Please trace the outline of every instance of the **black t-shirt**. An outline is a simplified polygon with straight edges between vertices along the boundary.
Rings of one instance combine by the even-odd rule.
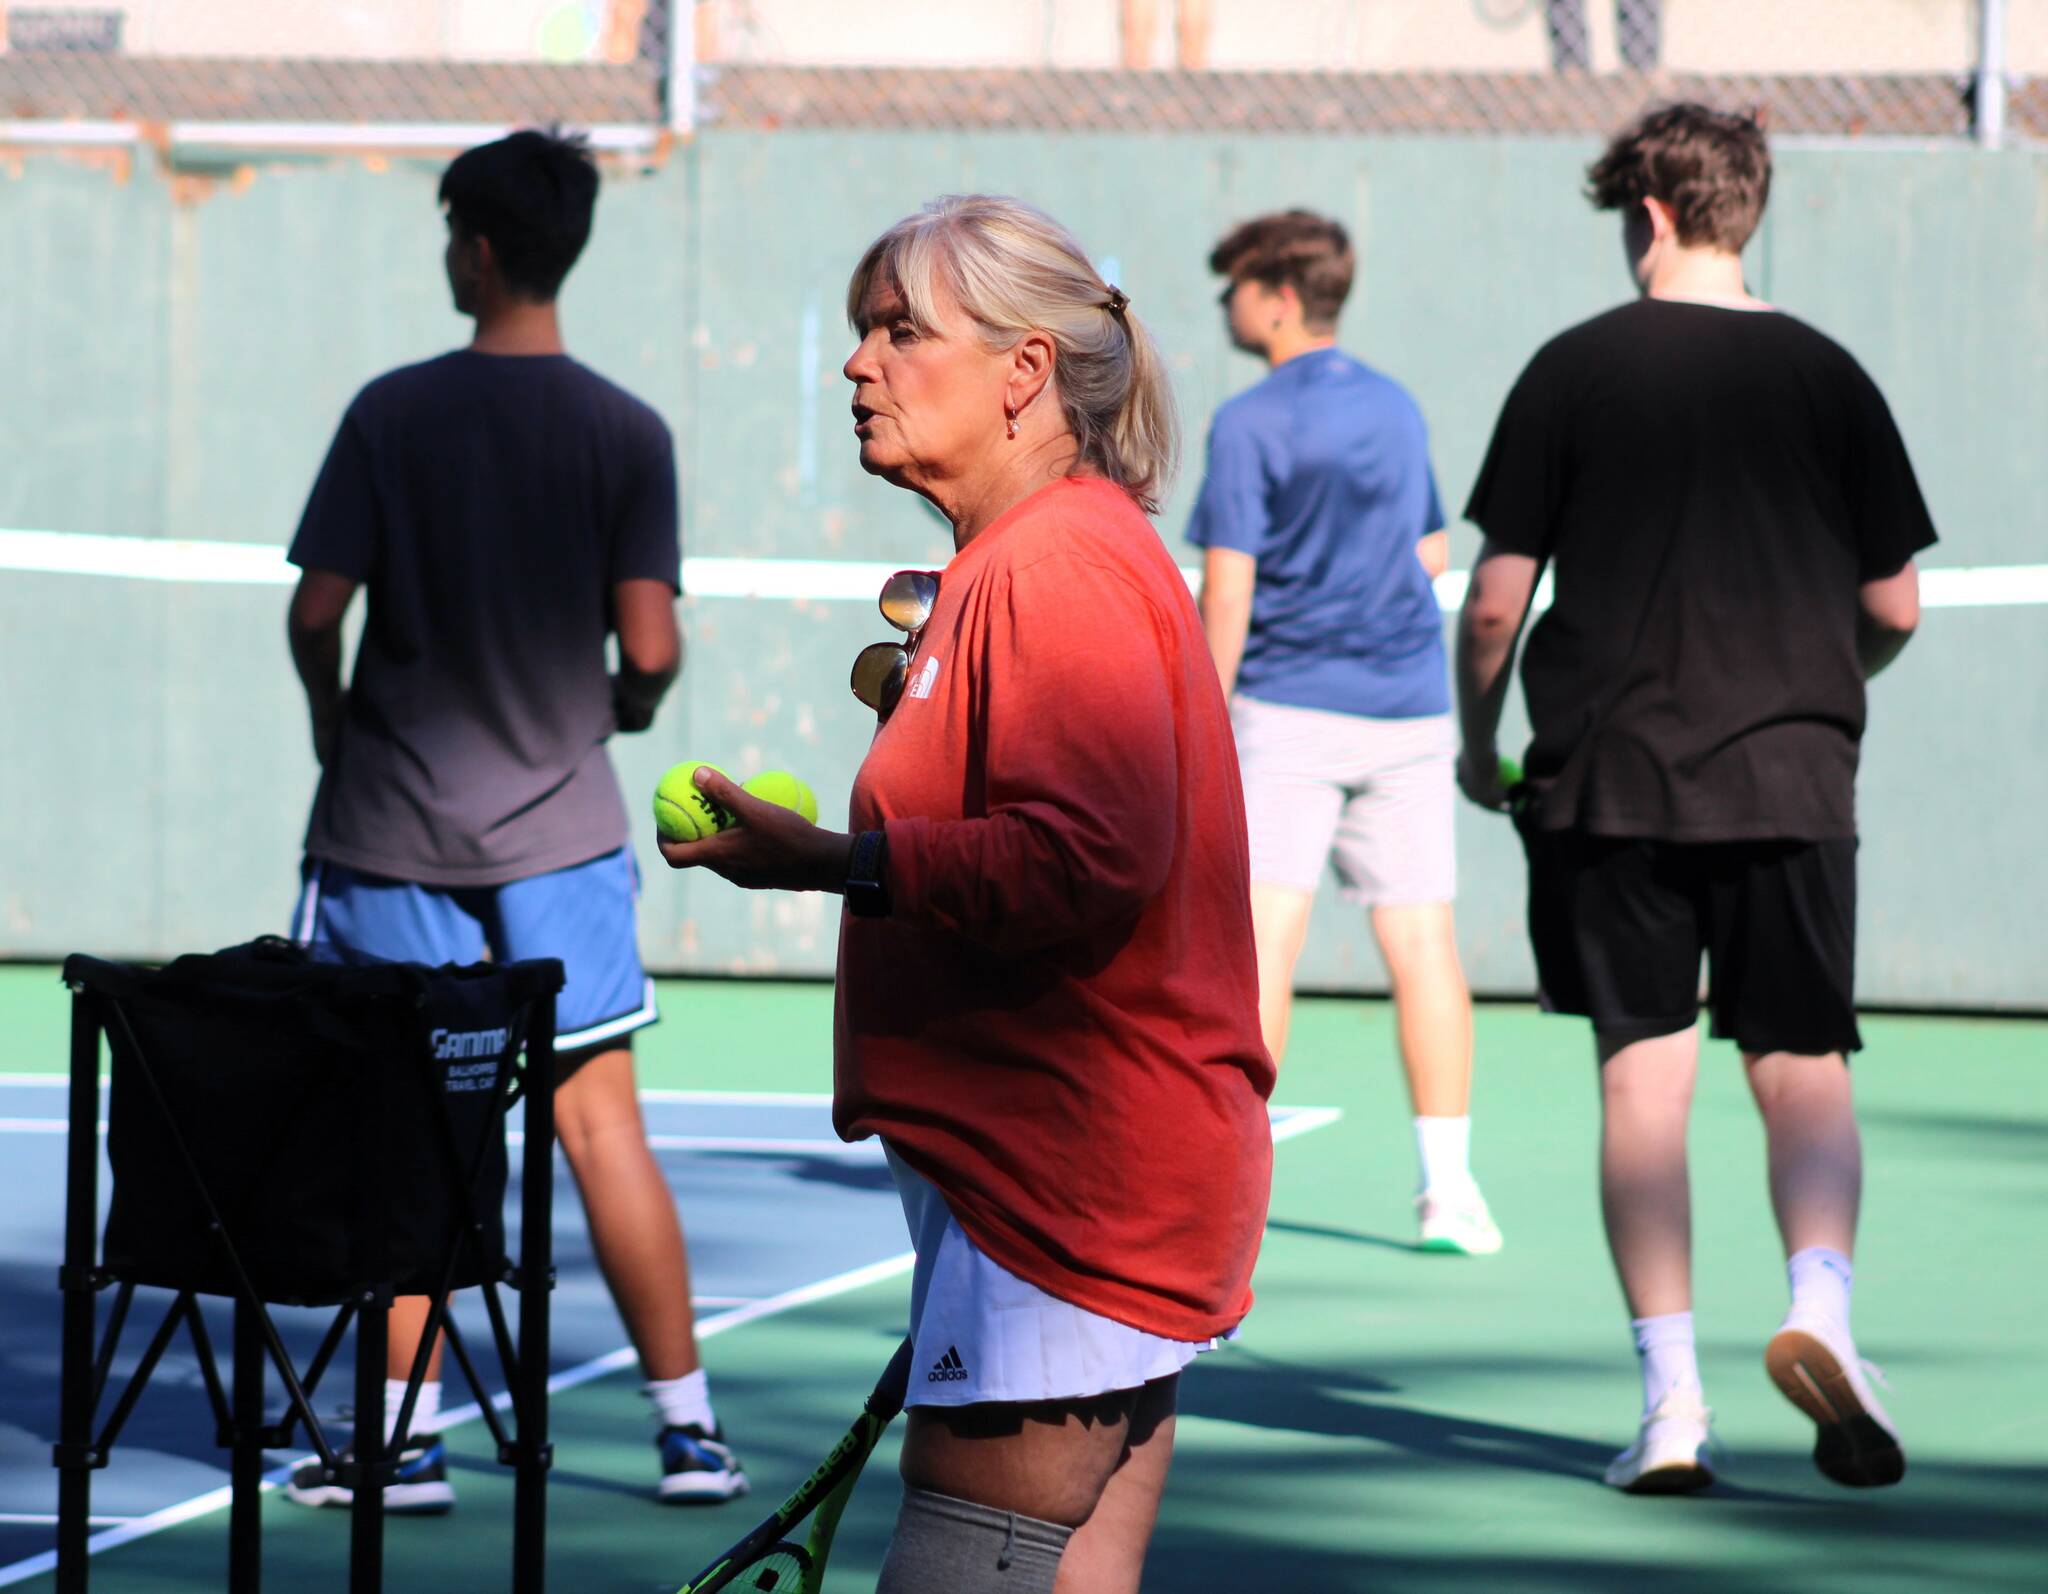
[[[1497,548],[1551,562],[1555,599],[1530,632],[1522,674],[1534,736],[1527,761],[1541,827],[1680,841],[1847,838],[1855,834],[1853,786],[1866,703],[1856,646],[1860,584],[1893,574],[1936,537],[1900,437],[1879,391],[1849,353],[1817,331],[1782,313],[1644,299],[1561,334],[1536,355],[1508,397],[1466,512]]]
[[[392,372],[370,383],[350,405],[318,478],[288,557],[298,566],[336,573],[367,585],[368,610],[337,753],[323,773],[306,840],[308,854],[388,877],[446,887],[497,885],[577,863],[616,849],[628,836],[625,807],[603,746],[615,727],[606,655],[614,585],[638,577],[680,585],[677,489],[670,433],[652,409],[566,356],[489,356],[463,350]]]

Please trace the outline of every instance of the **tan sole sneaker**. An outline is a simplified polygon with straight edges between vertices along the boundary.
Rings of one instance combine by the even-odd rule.
[[[1865,1379],[1860,1364],[1846,1338],[1817,1323],[1786,1324],[1769,1342],[1764,1356],[1767,1373],[1784,1397],[1816,1424],[1815,1465],[1826,1478],[1848,1487],[1884,1487],[1900,1482],[1907,1466],[1897,1431]]]

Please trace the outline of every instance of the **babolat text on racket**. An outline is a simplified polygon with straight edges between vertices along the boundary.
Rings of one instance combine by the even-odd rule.
[[[906,1399],[912,1346],[907,1338],[895,1353],[858,1418],[814,1472],[761,1523],[680,1588],[677,1594],[707,1594],[728,1589],[770,1594],[818,1594],[835,1530],[866,1460]],[[807,1517],[813,1518],[805,1543],[797,1544],[789,1537]]]

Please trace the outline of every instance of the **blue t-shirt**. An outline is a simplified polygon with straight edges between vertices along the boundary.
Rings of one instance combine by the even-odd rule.
[[[1219,408],[1210,429],[1206,477],[1187,533],[1191,543],[1249,553],[1257,562],[1252,614],[1236,689],[1263,701],[1379,718],[1410,718],[1450,711],[1441,615],[1432,585],[1416,553],[1419,540],[1444,526],[1420,411],[1403,387],[1333,347],[1298,355]]]

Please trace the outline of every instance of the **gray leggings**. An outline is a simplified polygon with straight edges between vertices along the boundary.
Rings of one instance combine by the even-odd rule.
[[[976,1504],[908,1486],[877,1585],[876,1594],[1052,1594],[1062,1554],[1074,1530],[1042,1520]]]

